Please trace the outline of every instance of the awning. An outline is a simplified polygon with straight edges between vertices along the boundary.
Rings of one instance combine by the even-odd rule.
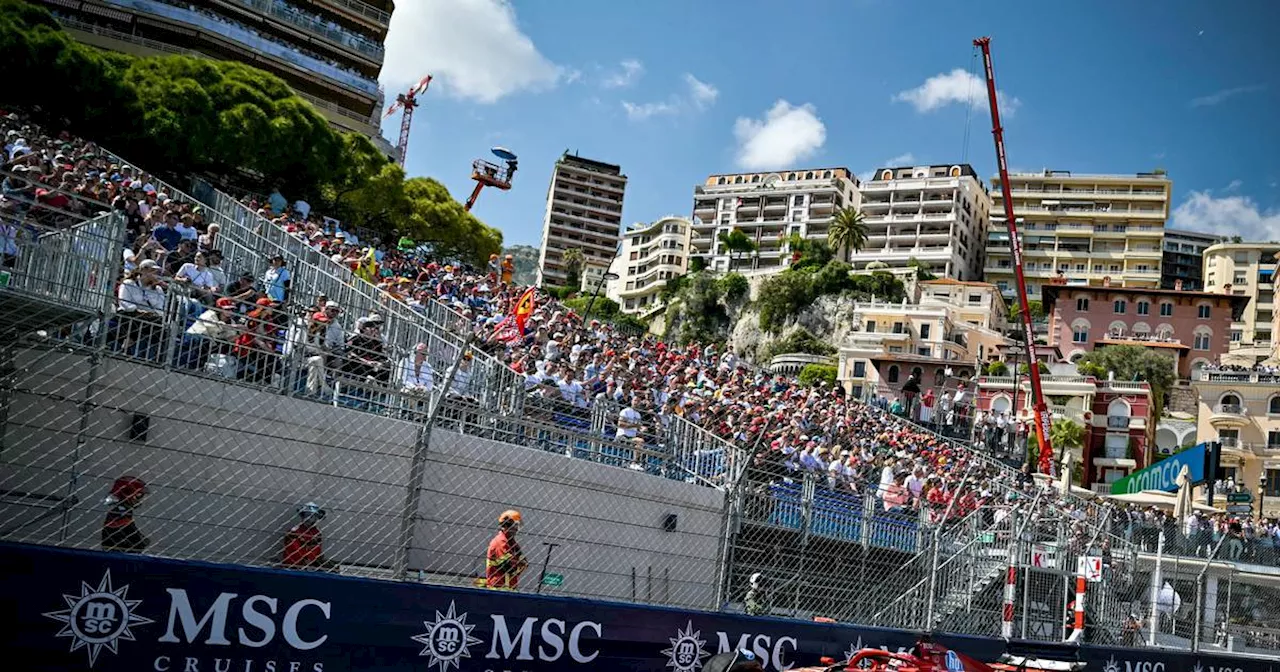
[[[1105,495],[1105,498],[1118,501],[1144,506],[1155,506],[1172,510],[1176,501],[1176,494],[1158,491],[1145,490],[1137,493],[1114,495]],[[1221,513],[1219,509],[1197,502],[1193,502],[1193,510],[1211,513]]]

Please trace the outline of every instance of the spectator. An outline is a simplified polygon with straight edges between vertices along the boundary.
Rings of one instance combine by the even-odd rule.
[[[205,310],[185,333],[178,357],[178,366],[189,369],[200,369],[204,367],[209,354],[216,349],[225,349],[235,340],[237,333],[234,323],[235,300],[220,297],[213,306]]]
[[[151,358],[162,335],[162,327],[166,303],[166,293],[159,280],[159,266],[154,260],[146,259],[139,264],[137,270],[126,275],[118,290],[118,318],[120,322],[120,342],[122,350],[136,357]]]
[[[270,259],[269,266],[262,278],[263,287],[267,297],[278,303],[285,303],[291,279],[290,271],[285,267],[285,261],[282,255],[277,254]]]
[[[330,395],[330,391],[326,383],[326,371],[342,359],[346,341],[340,319],[341,307],[336,303],[329,302],[321,297],[318,301],[319,309],[312,313],[307,328],[307,334],[304,365],[306,369],[306,393],[314,397]]]
[[[429,395],[434,386],[434,372],[427,356],[428,348],[427,343],[418,343],[414,349],[414,353],[404,360],[401,371],[402,389],[407,392],[419,395]]]

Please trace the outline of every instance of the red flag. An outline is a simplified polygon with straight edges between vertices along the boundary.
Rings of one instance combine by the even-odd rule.
[[[533,312],[534,308],[534,297],[535,289],[529,286],[519,298],[513,307],[511,315],[514,319],[515,326],[522,337],[526,330],[526,322]]]

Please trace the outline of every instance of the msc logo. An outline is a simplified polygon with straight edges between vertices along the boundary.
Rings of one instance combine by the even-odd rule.
[[[705,659],[711,655],[705,648],[706,641],[701,638],[700,631],[695,631],[690,620],[686,628],[678,630],[676,637],[670,638],[671,648],[662,651],[661,653],[668,658],[667,667],[673,668],[673,672],[695,672],[701,668]]]
[[[460,658],[470,658],[469,647],[481,643],[480,639],[473,637],[471,633],[475,626],[467,623],[467,613],[457,614],[455,603],[451,602],[447,611],[443,614],[437,610],[434,622],[423,622],[426,629],[424,633],[410,638],[425,646],[419,655],[429,657],[428,668],[439,665],[440,672],[447,672],[451,667],[460,668]]]
[[[128,585],[113,589],[109,569],[104,575],[96,589],[81,581],[79,595],[62,595],[67,608],[59,611],[47,612],[42,615],[64,624],[56,636],[72,638],[70,650],[86,649],[90,668],[94,665],[102,649],[117,653],[119,640],[135,641],[131,627],[154,622],[136,614],[135,610],[142,601],[127,599]]]

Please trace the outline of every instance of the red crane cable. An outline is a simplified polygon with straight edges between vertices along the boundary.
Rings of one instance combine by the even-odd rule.
[[[1034,424],[1039,451],[1038,472],[1053,475],[1053,453],[1049,435],[1051,424],[1051,417],[1044,396],[1035,349],[1034,335],[1023,265],[1022,247],[1015,220],[1002,128],[999,116],[997,94],[989,37],[980,37],[972,43],[982,51],[994,137],[1004,210],[1009,238],[1025,344],[1028,355],[1029,376],[1034,407]]]

